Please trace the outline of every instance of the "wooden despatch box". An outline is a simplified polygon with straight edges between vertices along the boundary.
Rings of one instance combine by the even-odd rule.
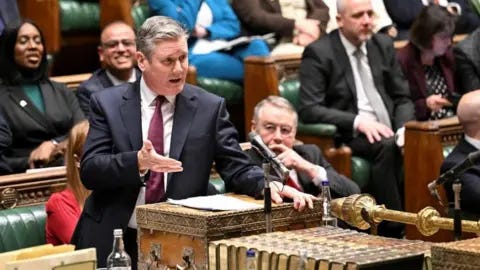
[[[209,270],[245,270],[247,265],[246,254],[247,249],[253,249],[255,253],[256,269],[270,269],[281,270],[294,269],[317,270],[415,270],[430,269],[428,261],[431,244],[427,242],[402,239],[396,239],[370,235],[351,230],[331,227],[317,227],[285,232],[277,232],[213,241],[209,244]],[[302,260],[303,267],[298,267]]]
[[[432,246],[432,262],[433,270],[445,270],[449,269],[453,270],[463,270],[480,269],[480,237],[471,239],[460,241],[446,243],[436,244]]]
[[[189,261],[193,260],[196,269],[207,269],[208,242],[215,240],[264,233],[266,229],[265,216],[263,208],[238,211],[209,211],[190,208],[164,203],[138,206],[136,210],[138,229],[139,257],[139,269],[165,269],[165,267],[174,268],[178,265],[183,268],[186,264],[185,259]],[[293,209],[293,203],[272,204],[272,223],[273,231],[282,231],[320,226],[321,215],[320,208],[320,202],[317,201],[313,210],[307,209],[301,213]],[[263,200],[256,201],[246,196],[234,196],[263,205]]]

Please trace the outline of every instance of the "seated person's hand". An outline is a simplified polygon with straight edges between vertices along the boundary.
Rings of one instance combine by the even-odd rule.
[[[295,30],[299,33],[304,33],[312,37],[314,40],[319,38],[320,34],[320,30],[319,25],[320,25],[320,21],[312,19],[301,19],[295,21]]]
[[[198,38],[206,38],[208,34],[208,33],[207,29],[202,26],[198,25],[195,25],[194,31],[193,31],[192,35]]]
[[[38,168],[40,164],[41,165],[47,164],[54,159],[56,155],[58,152],[56,151],[57,147],[53,142],[49,140],[50,141],[45,141],[43,142],[36,148],[30,153],[29,160],[28,160],[30,169],[31,168]]]
[[[440,95],[430,95],[426,100],[426,104],[427,106],[431,111],[436,112],[440,111],[444,106],[452,106],[451,102],[449,101],[445,98]]]
[[[289,169],[295,169],[296,171],[300,171],[310,175],[311,179],[315,177],[318,170],[315,165],[301,157],[297,152],[290,148],[282,144],[276,144],[268,146],[273,152],[278,153],[277,158]]]
[[[309,209],[313,209],[313,201],[320,200],[312,195],[301,192],[291,187],[276,181],[270,182],[271,198],[274,203],[283,203],[283,197],[289,198],[293,200],[294,204],[294,209],[299,211],[303,211],[307,206]]]
[[[317,37],[316,39],[315,37],[304,32],[299,32],[293,39],[293,43],[300,46],[304,46],[304,47],[308,45],[312,42],[319,38]]]
[[[145,140],[141,149],[137,152],[138,162],[138,167],[140,172],[144,172],[147,170],[151,170],[157,172],[178,172],[183,171],[182,162],[157,154],[150,140]]]
[[[393,25],[387,28],[389,29],[386,32],[386,34],[393,38],[396,38],[398,34],[398,32],[397,28]]]
[[[357,131],[363,133],[367,138],[370,143],[372,143],[377,142],[382,140],[382,138],[389,138],[395,135],[391,128],[377,121],[365,118],[359,118],[358,126],[357,127]]]

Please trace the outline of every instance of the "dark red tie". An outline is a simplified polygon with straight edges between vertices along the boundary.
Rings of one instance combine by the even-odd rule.
[[[303,190],[299,184],[298,184],[289,176],[286,182],[287,185],[296,189],[300,191],[302,191]]]
[[[148,138],[152,143],[155,150],[158,154],[162,155],[164,154],[163,131],[163,118],[161,108],[162,105],[165,100],[165,96],[157,96],[156,101],[155,99],[156,104],[154,113],[151,120],[148,132]],[[164,172],[158,172],[150,171],[149,179],[147,182],[146,191],[146,195],[145,199],[146,203],[154,203],[159,202],[164,200],[165,191],[164,188]]]

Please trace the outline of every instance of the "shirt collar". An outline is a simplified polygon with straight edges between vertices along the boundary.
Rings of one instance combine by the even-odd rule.
[[[357,49],[357,47],[350,42],[342,33],[339,29],[339,34],[341,42],[346,50],[348,56],[352,56],[353,54]],[[362,51],[364,55],[367,55],[366,43],[364,41],[360,46],[360,50]]]
[[[132,69],[132,73],[130,77],[127,81],[120,80],[116,77],[107,69],[106,68],[106,73],[107,77],[111,80],[114,86],[115,86],[128,82],[135,82],[136,80],[136,74],[135,69]]]
[[[480,140],[476,139],[465,134],[464,137],[466,141],[475,147],[475,148],[480,149]]]
[[[154,101],[158,95],[158,94],[151,90],[146,84],[142,75],[140,82],[140,90],[141,100],[145,102],[144,104],[146,104],[150,106],[154,105]],[[171,95],[169,96],[165,96],[166,100],[171,104],[175,104],[176,99],[176,95]]]

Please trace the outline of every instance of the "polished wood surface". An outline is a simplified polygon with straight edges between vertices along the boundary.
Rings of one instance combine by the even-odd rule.
[[[411,121],[406,124],[404,155],[405,183],[405,211],[410,212],[417,212],[427,206],[432,206],[436,208],[442,216],[446,215],[445,209],[438,204],[436,200],[431,195],[427,187],[428,184],[438,178],[441,165],[444,159],[443,148],[447,146],[455,146],[462,137],[463,131],[457,117],[433,121]],[[407,226],[406,235],[408,239],[419,239],[437,242],[448,241],[454,240],[452,232],[441,231],[430,237],[426,237],[421,235],[414,226]],[[438,190],[445,205],[446,199],[443,188],[439,186]]]

